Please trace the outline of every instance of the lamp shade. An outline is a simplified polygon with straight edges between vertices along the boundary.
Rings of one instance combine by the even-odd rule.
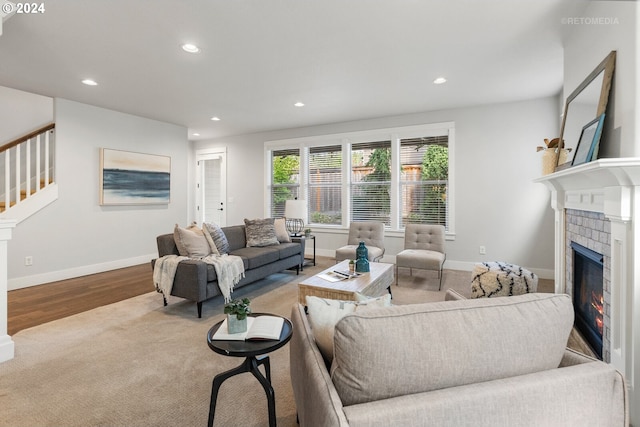
[[[301,219],[306,222],[307,216],[307,205],[306,200],[286,200],[285,205],[285,217],[295,219]]]
[[[304,221],[307,217],[307,205],[305,200],[287,200],[285,203],[285,212],[286,222],[285,220],[286,227],[290,234],[294,236],[299,236],[303,229],[304,225]]]

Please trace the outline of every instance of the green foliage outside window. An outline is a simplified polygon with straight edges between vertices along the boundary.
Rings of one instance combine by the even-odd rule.
[[[273,182],[274,186],[273,193],[273,197],[272,201],[274,205],[277,205],[293,198],[293,196],[290,189],[285,186],[277,186],[284,184],[295,184],[295,181],[291,178],[299,172],[299,156],[285,155],[287,156],[275,156],[273,159],[273,164],[272,168],[273,172]]]
[[[427,149],[423,157],[422,168],[422,176],[423,180],[446,180],[448,177],[448,147],[437,145],[430,145]]]
[[[391,152],[390,148],[376,148],[372,152],[365,166],[374,169],[364,177],[362,181],[366,183],[371,183],[382,182],[378,185],[372,184],[362,185],[358,185],[359,190],[353,192],[353,210],[354,220],[361,220],[374,219],[370,217],[374,212],[380,215],[377,219],[386,223],[389,223],[390,207],[390,194],[389,194],[391,175],[390,167],[391,163]],[[365,218],[358,218],[359,213],[366,214]]]
[[[332,215],[330,214],[319,212],[311,212],[311,223],[316,224],[340,224],[342,216],[341,213],[338,212]]]
[[[417,215],[423,222],[446,225],[446,202],[447,190],[448,168],[448,148],[440,145],[430,145],[423,156],[422,169],[422,177],[423,181],[432,181],[431,185],[427,185],[425,189],[424,199],[420,211]]]
[[[363,179],[368,182],[391,181],[391,176],[390,166],[391,162],[391,152],[390,148],[377,148],[372,153],[366,165],[369,167],[373,167],[373,171]]]

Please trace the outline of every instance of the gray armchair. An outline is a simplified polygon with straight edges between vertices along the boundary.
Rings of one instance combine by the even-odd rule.
[[[348,259],[356,259],[356,249],[361,241],[363,241],[368,250],[368,260],[372,262],[376,262],[380,260],[384,254],[385,250],[384,245],[384,225],[382,222],[368,221],[362,222],[352,222],[350,226],[347,245],[337,249],[335,255],[336,263]]]
[[[420,224],[408,224],[405,228],[405,239],[404,250],[396,255],[396,286],[398,283],[398,267],[410,268],[410,275],[413,268],[438,271],[440,280],[439,287],[441,290],[443,271],[443,265],[446,259],[445,246],[445,227],[440,225]]]

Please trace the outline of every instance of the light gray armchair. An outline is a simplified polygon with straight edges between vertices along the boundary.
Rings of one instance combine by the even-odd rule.
[[[376,262],[380,260],[384,254],[385,250],[384,245],[384,225],[382,222],[370,221],[365,221],[361,222],[352,222],[350,226],[347,245],[337,249],[335,255],[336,263],[347,259],[356,259],[356,249],[361,241],[363,241],[368,250],[368,260],[372,262]]]
[[[446,258],[445,247],[445,230],[444,226],[427,224],[408,224],[405,228],[405,239],[404,250],[396,255],[396,284],[398,284],[398,267],[410,268],[410,275],[413,268],[438,271],[440,280],[439,289],[441,289],[443,272],[443,266]]]

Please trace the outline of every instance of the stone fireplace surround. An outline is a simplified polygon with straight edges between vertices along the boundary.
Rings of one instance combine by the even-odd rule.
[[[554,233],[555,237],[555,293],[571,293],[568,284],[572,259],[566,242],[571,238],[585,241],[587,247],[605,240],[609,242],[595,251],[605,255],[604,279],[605,293],[605,312],[608,318],[606,328],[603,334],[603,353],[605,360],[625,375],[629,389],[630,402],[638,401],[640,383],[640,227],[634,227],[640,222],[640,158],[620,158],[616,159],[602,159],[566,169],[539,178],[534,181],[545,184],[551,193],[551,205],[555,213]],[[583,227],[585,219],[581,220],[581,228],[576,227],[576,216],[587,219],[587,227]],[[587,234],[592,241],[585,240]],[[587,230],[596,229],[597,233]]]

